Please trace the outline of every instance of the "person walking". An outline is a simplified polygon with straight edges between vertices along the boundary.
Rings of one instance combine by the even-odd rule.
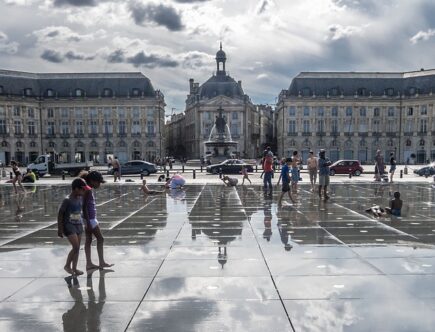
[[[241,173],[243,177],[242,181],[242,185],[244,185],[245,178],[250,184],[252,184],[251,179],[250,181],[249,176],[246,166],[242,166]]]
[[[393,178],[396,168],[396,160],[393,152],[391,152],[390,155],[390,171],[389,169],[390,177],[390,182],[393,182]]]
[[[314,152],[310,150],[309,155],[309,156],[307,160],[307,167],[308,169],[311,186],[311,192],[314,192],[317,178],[318,166],[318,161],[317,157],[314,156]]]
[[[288,195],[293,204],[295,203],[295,202],[291,194],[290,183],[291,181],[289,172],[290,170],[289,168],[292,162],[292,158],[286,158],[286,163],[282,166],[281,170],[282,190],[281,194],[278,201],[278,206],[281,206],[283,197],[287,192],[289,194]]]
[[[263,164],[263,170],[264,174],[263,181],[264,186],[263,187],[264,191],[268,191],[267,190],[269,186],[269,194],[272,194],[272,189],[273,191],[272,185],[273,165],[273,154],[269,153],[265,156]]]
[[[381,181],[384,173],[384,167],[385,167],[384,163],[384,159],[381,154],[381,150],[378,149],[376,153],[375,160],[375,181]]]
[[[318,168],[319,166],[319,185],[318,192],[320,199],[322,196],[322,188],[323,186],[324,198],[325,200],[329,199],[329,197],[327,193],[327,188],[329,184],[330,169],[331,161],[326,157],[326,153],[324,149],[321,149],[319,153]]]
[[[114,158],[112,162],[112,165],[114,177],[114,182],[118,181],[117,180],[121,181],[121,166],[119,161],[117,157],[118,156],[114,156]]]
[[[301,164],[301,160],[298,154],[298,151],[293,151],[292,159],[291,164],[291,184],[293,193],[297,194],[298,184],[300,175],[299,172],[299,165]]]

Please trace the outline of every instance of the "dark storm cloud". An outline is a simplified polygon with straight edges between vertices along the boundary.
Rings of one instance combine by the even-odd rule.
[[[95,55],[85,55],[71,51],[67,51],[67,52],[63,54],[60,52],[55,50],[49,49],[47,49],[41,54],[41,58],[49,62],[57,63],[61,63],[65,61],[66,60],[72,61],[76,60],[81,61],[87,61],[95,59]]]
[[[60,34],[59,30],[54,30],[46,34],[47,37],[51,37],[52,38],[58,36]]]
[[[161,67],[177,67],[179,63],[167,57],[161,57],[151,54],[152,55],[147,55],[142,51],[136,54],[136,55],[126,58],[126,62],[132,64],[133,66],[138,67],[142,66],[150,68]]]
[[[41,58],[49,62],[58,63],[60,63],[64,61],[64,58],[62,54],[61,53],[54,50],[51,50],[47,49],[41,54]]]
[[[97,5],[97,1],[95,0],[54,0],[53,4],[55,5],[53,6],[74,6],[78,7],[91,6],[95,6]]]
[[[180,64],[168,56],[163,56],[152,54],[147,54],[143,51],[141,51],[132,56],[126,56],[126,52],[122,49],[118,49],[110,53],[107,57],[107,61],[110,63],[127,63],[131,64],[135,67],[143,66],[148,68],[163,67],[176,67]]]
[[[160,4],[160,5],[151,4],[145,5],[139,2],[131,2],[129,5],[131,15],[137,25],[144,25],[148,22],[152,22],[158,25],[163,26],[172,31],[179,31],[183,29],[183,27],[180,14],[176,12],[176,11],[173,7]]]

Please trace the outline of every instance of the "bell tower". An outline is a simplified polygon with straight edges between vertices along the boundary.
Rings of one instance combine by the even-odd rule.
[[[222,42],[220,42],[220,49],[216,54],[217,73],[217,75],[226,75],[225,69],[226,55],[224,51],[222,49]]]

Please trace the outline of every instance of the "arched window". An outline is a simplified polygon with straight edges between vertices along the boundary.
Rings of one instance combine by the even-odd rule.
[[[107,88],[104,88],[103,93],[103,97],[112,97],[113,93],[111,89]]]
[[[338,141],[334,139],[333,141],[332,139],[331,146],[333,147],[337,147],[338,145]]]
[[[394,141],[391,139],[387,141],[387,146],[391,147],[394,146]]]
[[[412,144],[411,140],[409,139],[407,139],[406,142],[406,146],[411,146]]]
[[[49,147],[51,148],[55,148],[56,146],[56,144],[52,141],[49,142]]]
[[[23,90],[24,96],[32,96],[32,89],[30,88],[26,88]]]
[[[416,94],[417,94],[418,91],[417,88],[413,87],[409,87],[408,90],[409,95],[414,96]]]
[[[133,142],[133,147],[140,147],[140,142],[138,142],[137,140]]]
[[[140,89],[136,88],[133,88],[132,91],[131,95],[134,97],[136,97],[140,96]]]
[[[67,141],[63,141],[63,146],[64,148],[68,148],[69,147],[69,143]]]
[[[22,148],[23,144],[21,141],[17,141],[19,142],[16,142],[16,147],[18,148]]]
[[[54,90],[52,89],[47,89],[45,95],[50,98],[50,97],[54,97]]]
[[[362,88],[364,87],[360,88],[357,90],[357,95],[360,96],[365,96],[367,95],[367,91],[366,88]]]
[[[112,148],[112,143],[110,141],[106,141],[105,146],[110,148],[111,146]]]
[[[78,141],[76,144],[76,147],[80,147],[80,148],[84,147],[84,145],[82,141]]]
[[[148,141],[147,143],[147,147],[154,147],[154,142],[152,141]]]
[[[297,145],[296,144],[295,140],[291,139],[293,140],[290,140],[289,145],[293,147]]]
[[[340,91],[339,87],[335,87],[331,89],[331,95],[334,96],[338,96],[340,92]]]
[[[359,146],[361,147],[365,147],[366,146],[366,142],[363,138],[361,141],[360,139]]]
[[[352,141],[348,140],[345,142],[345,148],[351,148],[352,146]]]
[[[79,88],[75,89],[75,91],[74,96],[77,97],[83,97],[84,95],[84,90],[83,90]]]
[[[385,93],[386,95],[391,97],[394,96],[394,89],[392,88],[387,88],[385,91]]]
[[[98,147],[98,143],[96,141],[92,141],[90,144],[91,147]]]
[[[310,147],[311,145],[310,141],[307,139],[305,139],[304,143],[303,143],[305,147]]]
[[[8,146],[8,142],[6,141],[2,141],[1,146],[3,147],[7,147]]]
[[[127,147],[127,145],[125,141],[120,141],[119,144],[120,147]]]
[[[302,89],[302,95],[305,96],[311,96],[311,89],[308,87],[306,87]]]
[[[33,148],[35,148],[37,145],[35,141],[31,141],[30,143],[30,147]]]
[[[420,139],[419,144],[420,146],[424,146],[425,144],[425,143],[424,139]]]

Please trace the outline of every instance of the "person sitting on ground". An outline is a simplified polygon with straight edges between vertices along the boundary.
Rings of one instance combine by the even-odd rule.
[[[400,198],[400,192],[396,191],[395,193],[394,191],[394,200],[393,198],[390,202],[390,207],[386,209],[387,212],[394,216],[401,216],[401,210],[403,205],[403,201]]]
[[[372,207],[365,210],[368,213],[373,214],[373,216],[377,218],[386,216],[387,214],[387,210],[383,208],[378,205],[376,205]]]
[[[152,195],[164,193],[166,192],[164,191],[150,190],[146,184],[146,180],[144,179],[141,187],[140,190],[141,191],[145,194],[143,195]]]
[[[23,176],[22,183],[35,183],[36,179],[36,175],[31,169],[27,169],[27,173]]]
[[[221,180],[223,181],[226,186],[231,187],[235,187],[237,185],[238,181],[238,179],[237,178],[233,178],[226,176],[224,176]]]

